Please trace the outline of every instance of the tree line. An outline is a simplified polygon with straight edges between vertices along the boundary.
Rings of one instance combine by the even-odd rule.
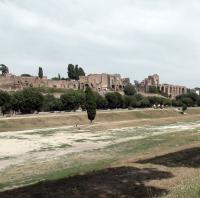
[[[64,93],[57,99],[53,94],[42,94],[38,89],[32,88],[28,88],[21,91],[17,91],[12,93],[4,91],[0,91],[0,107],[3,114],[9,113],[13,113],[30,114],[36,112],[42,111],[46,112],[57,111],[75,111],[81,109],[84,111],[88,109],[86,100],[87,100],[86,92],[83,90],[68,90]],[[92,93],[90,105],[100,110],[123,108],[147,108],[156,105],[181,107],[185,104],[187,107],[200,106],[200,97],[194,93],[190,93],[179,96],[173,100],[167,98],[161,97],[145,97],[137,93],[132,85],[127,85],[124,90],[125,94],[123,95],[117,92],[109,92],[103,96],[96,92],[90,90],[89,93],[93,92]]]

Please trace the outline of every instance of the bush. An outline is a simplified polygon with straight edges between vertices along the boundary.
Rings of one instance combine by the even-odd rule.
[[[143,98],[140,102],[140,107],[144,108],[152,106],[150,104],[150,102],[148,98],[147,98]]]
[[[180,99],[178,100],[172,100],[172,106],[177,107],[181,107],[183,104],[181,100]]]
[[[190,98],[184,98],[181,100],[184,105],[185,103],[185,105],[190,107],[195,105],[194,101]]]
[[[134,108],[138,107],[138,101],[137,101],[135,96],[124,96],[124,107],[126,108],[130,107]]]
[[[184,114],[187,109],[187,105],[183,104],[182,109],[182,113]]]
[[[22,91],[17,92],[13,94],[12,103],[12,109],[16,111],[19,111],[24,114],[27,113],[27,114],[32,113],[35,111],[39,112],[41,109],[43,105],[43,102],[44,98],[42,94],[34,89],[30,88],[26,89],[25,89]]]
[[[44,96],[43,111],[49,112],[50,111],[60,111],[64,109],[63,105],[60,99],[56,98],[52,95],[51,95],[47,94],[49,95]]]
[[[94,95],[95,95],[96,105],[97,109],[107,109],[108,105],[107,100],[106,101],[105,97],[101,96],[99,93],[95,92]]]
[[[136,90],[134,86],[131,84],[129,84],[124,87],[124,91],[125,95],[130,96],[132,96],[136,94]]]
[[[113,93],[107,93],[105,96],[106,99],[108,104],[108,108],[113,109],[117,108],[117,105],[118,101],[117,96]]]
[[[76,91],[72,90],[69,91],[65,93],[66,94],[61,95],[60,99],[61,99],[64,109],[64,110],[69,111],[73,111],[71,110],[76,111],[80,106],[80,101],[78,96],[79,96]]]

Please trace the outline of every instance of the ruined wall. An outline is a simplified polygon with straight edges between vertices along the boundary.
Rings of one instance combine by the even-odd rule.
[[[41,78],[37,77],[23,77],[17,76],[10,74],[8,74],[4,76],[0,76],[0,89],[7,90],[21,90],[25,88],[32,87],[44,87],[55,88],[72,89],[76,90],[80,89],[84,89],[88,86],[92,88],[92,89],[101,93],[107,92],[109,90],[118,91],[122,91],[124,87],[127,84],[131,82],[128,78],[124,79],[123,80],[119,74],[110,75],[108,74],[91,74],[87,76],[81,76],[79,81],[73,80],[50,80],[45,77]]]
[[[91,74],[87,76],[81,76],[79,82],[80,82],[80,86],[83,90],[84,89],[88,86],[92,88],[94,90],[100,92],[105,92],[109,90],[118,91],[122,91],[125,85],[129,84],[130,82],[130,80],[128,78],[124,79],[123,80],[119,74],[109,75],[111,74]]]
[[[161,91],[162,92],[166,94],[171,98],[177,98],[175,97],[183,94],[186,94],[187,92],[187,88],[185,86],[173,85],[167,84],[163,84],[159,86],[159,88]]]
[[[65,80],[49,80],[48,79],[47,84],[46,86],[50,88],[56,88],[71,89],[75,89],[75,90],[79,89],[79,85],[78,81],[72,80],[67,81]]]
[[[160,82],[159,75],[155,74],[153,75],[147,77],[149,78],[144,79],[139,85],[139,91],[144,93],[148,93],[150,87],[155,87],[159,88],[161,92],[166,94],[167,95],[171,98],[175,98],[176,96],[181,95],[187,93],[187,88],[184,86],[175,85],[165,84],[160,84]]]
[[[3,90],[10,90],[15,89],[15,81],[14,76],[10,75],[4,76],[0,75],[0,88]]]
[[[63,80],[51,80],[47,79],[47,77],[40,78],[38,77],[21,77],[10,74],[9,74],[5,76],[0,76],[0,89],[9,91],[16,90],[21,90],[25,88],[32,87],[44,87],[55,88],[74,89],[79,89],[79,82],[74,80],[69,81]]]

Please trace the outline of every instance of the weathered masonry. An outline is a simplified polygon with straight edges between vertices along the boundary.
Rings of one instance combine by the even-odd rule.
[[[174,98],[179,95],[186,94],[187,92],[187,88],[184,86],[177,85],[165,84],[160,84],[160,82],[159,75],[155,74],[153,75],[147,77],[149,78],[145,78],[139,85],[139,91],[147,93],[149,92],[150,88],[154,87],[159,89],[162,93],[166,94],[168,97],[173,98]]]
[[[41,78],[37,77],[21,77],[14,75],[8,73],[8,74],[4,75],[0,75],[0,89],[9,91],[16,90],[21,90],[25,88],[32,87],[44,87],[55,88],[72,89],[76,90],[80,89],[84,89],[88,86],[92,88],[94,90],[99,92],[116,91],[122,91],[124,87],[125,86],[131,82],[128,78],[123,79],[119,74],[109,75],[111,74],[91,74],[87,76],[80,76],[80,80],[50,80],[45,77]]]

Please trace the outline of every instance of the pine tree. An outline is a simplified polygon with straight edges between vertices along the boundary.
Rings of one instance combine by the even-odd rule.
[[[78,72],[79,74],[79,78],[81,76],[85,76],[85,73],[82,67],[79,67],[78,71],[79,70]]]
[[[73,64],[69,64],[68,67],[68,75],[69,79],[75,79],[75,69]]]
[[[75,67],[75,78],[73,79],[78,80],[79,80],[79,68],[77,64]]]
[[[38,77],[41,78],[43,78],[43,71],[42,67],[39,67]]]
[[[85,92],[86,102],[86,107],[88,118],[91,122],[91,124],[94,119],[95,119],[96,115],[96,99],[94,94],[91,88],[89,87],[87,87]]]

